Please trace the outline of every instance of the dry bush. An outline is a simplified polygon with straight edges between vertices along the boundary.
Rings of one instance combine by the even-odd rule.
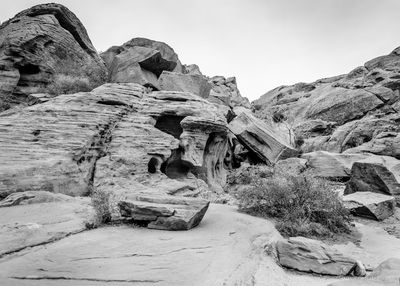
[[[97,190],[94,190],[91,194],[91,200],[95,213],[95,217],[93,222],[90,228],[97,227],[103,224],[109,223],[111,221],[112,215],[112,197],[110,192],[101,191]]]
[[[85,65],[83,66],[72,60],[68,61],[61,61],[55,65],[56,67],[53,80],[42,92],[46,92],[56,96],[62,94],[70,94],[80,92],[86,92],[90,91],[106,82],[107,74],[102,71],[97,65]]]
[[[313,176],[310,172],[305,172],[298,175],[282,168],[275,170],[271,176],[263,178],[255,174],[246,177],[245,181],[250,181],[247,187],[239,188],[234,188],[233,195],[238,201],[240,210],[253,215],[269,218],[275,218],[277,222],[276,226],[283,236],[289,236],[324,237],[332,236],[337,233],[348,233],[350,220],[348,211],[343,207],[342,202],[337,193],[331,190],[327,181]]]

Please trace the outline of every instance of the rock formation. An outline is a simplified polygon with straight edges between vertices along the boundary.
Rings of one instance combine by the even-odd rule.
[[[367,192],[356,192],[349,195],[346,195],[343,197],[344,205],[352,213],[357,216],[365,217],[374,219],[379,220],[383,220],[393,215],[395,207],[395,201],[394,197],[373,192]]]
[[[399,154],[400,108],[399,82],[400,60],[399,47],[390,54],[371,60],[347,74],[326,79],[322,79],[312,83],[299,83],[292,86],[281,86],[265,94],[253,103],[253,107],[258,116],[262,118],[274,117],[279,124],[285,124],[290,126],[301,144],[300,148],[304,152],[323,150],[332,152],[361,153],[371,153],[399,158]]]
[[[76,196],[87,195],[93,185],[98,191],[111,192],[128,200],[141,201],[143,205],[158,205],[162,209],[171,199],[167,196],[174,195],[197,196],[201,188],[221,189],[225,182],[225,175],[223,165],[224,151],[228,143],[226,119],[213,104],[193,94],[182,92],[147,92],[145,87],[135,84],[106,84],[89,93],[62,95],[46,102],[17,111],[4,112],[0,118],[1,133],[0,137],[2,166],[0,170],[0,198],[16,192],[42,190]],[[188,219],[184,229],[197,225],[191,221],[195,215],[197,224],[203,216],[208,203],[196,200],[183,200],[174,207],[173,216],[183,216],[182,221]],[[165,224],[172,225],[170,229],[176,229],[175,225],[166,220]],[[158,228],[167,227],[157,222]]]
[[[230,107],[240,106],[250,108],[250,104],[247,98],[242,97],[237,87],[236,80],[234,77],[228,78],[217,76],[210,78],[203,75],[197,65],[182,65],[177,55],[172,48],[165,43],[142,38],[135,38],[119,46],[114,46],[105,51],[101,55],[109,70],[109,82],[138,83],[154,90],[181,91],[190,92],[205,98],[212,102]]]
[[[283,137],[282,139],[277,130],[275,130],[260,120],[256,118],[249,112],[242,112],[230,122],[229,127],[232,133],[236,135],[240,142],[249,149],[253,151],[265,164],[273,164],[280,160],[295,156],[299,153],[286,142]]]
[[[107,71],[102,60],[97,53],[90,40],[85,28],[76,16],[64,6],[57,4],[41,4],[20,12],[13,18],[1,24],[0,29],[0,112],[18,104],[30,102],[32,98],[29,94],[46,91],[50,85],[56,81],[58,76],[79,78],[90,86],[94,84],[98,85],[105,82]]]
[[[293,237],[286,240],[282,240],[278,241],[276,246],[277,250],[278,260],[281,265],[288,268],[298,270],[304,272],[309,272],[318,274],[333,275],[337,275],[341,276],[350,275],[355,271],[358,266],[357,261],[352,258],[347,257],[335,249],[319,241],[300,237]]]

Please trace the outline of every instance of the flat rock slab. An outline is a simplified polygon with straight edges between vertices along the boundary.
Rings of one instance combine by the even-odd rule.
[[[56,202],[4,207],[0,207],[0,257],[26,248],[58,240],[72,234],[80,232],[86,229],[85,223],[90,220],[93,214],[88,198],[75,198],[71,201],[65,202]]]
[[[343,197],[344,204],[346,208],[350,210],[350,212],[357,216],[361,216],[378,220],[383,220],[393,215],[394,215],[395,203],[394,197],[382,194],[371,192],[356,192]]]
[[[271,222],[236,212],[233,207],[218,205],[211,205],[206,217],[201,225],[189,231],[181,232],[168,232],[143,228],[133,228],[128,226],[108,227],[88,231],[68,237],[45,247],[39,247],[30,253],[16,257],[11,257],[0,260],[0,279],[1,285],[129,285],[128,281],[133,285],[194,285],[244,285],[250,281],[258,266],[259,258],[265,255],[262,247],[255,246],[256,242],[263,238],[267,240],[278,235]]]
[[[279,262],[282,266],[304,272],[315,273],[319,274],[343,276],[348,275],[352,272],[357,262],[353,258],[347,257],[337,250],[319,241],[305,238],[303,237],[293,237],[286,240],[281,240],[277,242],[277,250]]]
[[[178,198],[167,196],[160,196],[156,197],[152,196],[137,196],[134,201],[133,199],[122,200],[118,203],[122,216],[131,218],[137,221],[143,221],[147,223],[148,228],[164,230],[188,230],[198,225],[203,218],[209,206],[209,202],[204,200],[189,198]]]

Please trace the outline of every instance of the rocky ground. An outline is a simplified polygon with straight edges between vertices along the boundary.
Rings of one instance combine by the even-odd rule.
[[[282,269],[276,262],[272,252],[273,246],[281,237],[270,221],[240,213],[232,206],[212,204],[203,221],[197,228],[184,232],[168,232],[124,225],[108,226],[91,230],[85,230],[85,223],[88,218],[80,215],[84,213],[78,206],[87,207],[84,199],[77,202],[52,202],[1,209],[8,211],[2,213],[1,238],[3,248],[0,263],[0,277],[1,285],[102,285],[109,282],[113,285],[125,285],[131,283],[142,285],[325,285],[332,282],[344,280],[339,278],[308,275]],[[386,259],[400,255],[400,244],[398,239],[386,233],[381,227],[359,222],[356,226],[361,235],[358,246],[351,242],[336,244],[336,248],[364,262],[370,271]],[[33,208],[41,208],[43,216],[31,216],[37,213]]]
[[[0,285],[333,285],[398,285],[400,269],[400,205],[399,93],[400,52],[398,48],[388,55],[371,60],[346,75],[274,89],[251,104],[239,91],[235,77],[204,76],[197,65],[183,65],[173,49],[164,43],[142,38],[134,38],[99,55],[93,46],[82,23],[70,10],[60,4],[41,4],[23,11],[0,25],[0,215]],[[355,217],[355,234],[324,242],[301,237],[282,238],[271,221],[238,212],[227,190],[227,172],[257,164],[263,168],[285,166],[298,174],[307,172],[330,181],[341,195],[343,204]]]

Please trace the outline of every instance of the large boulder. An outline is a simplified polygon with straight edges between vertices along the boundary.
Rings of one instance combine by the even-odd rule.
[[[350,280],[346,280],[333,283],[327,286],[394,286],[399,285],[400,275],[400,258],[389,258],[383,262],[375,269],[373,271],[366,279]]]
[[[15,105],[30,102],[29,94],[50,89],[52,84],[64,78],[82,81],[88,84],[87,88],[99,85],[105,82],[107,75],[106,67],[93,46],[83,25],[75,15],[62,5],[52,3],[38,5],[18,13],[15,17],[1,24],[0,29],[0,112]]]
[[[394,197],[377,193],[371,192],[358,192],[343,196],[344,206],[354,215],[363,217],[370,218],[377,220],[383,220],[393,215],[395,207],[395,201]]]
[[[208,98],[210,95],[211,86],[203,75],[193,74],[185,74],[173,72],[163,71],[159,78],[159,86],[161,90],[172,91],[179,91],[190,92],[198,95],[203,98]]]
[[[377,163],[361,162],[355,162],[351,169],[351,174],[350,181],[346,184],[345,194],[348,194],[356,192],[372,192],[384,194],[396,197],[400,201],[400,183],[397,179],[395,175],[397,172],[397,178],[400,174],[396,170],[392,172],[388,167],[382,164]]]
[[[145,222],[148,228],[164,230],[188,230],[198,225],[203,218],[209,206],[209,202],[191,198],[152,197],[148,196],[135,196],[134,199],[130,199],[122,200],[118,203],[122,216],[131,218],[135,221]]]
[[[223,102],[227,105],[232,107],[239,106],[246,108],[250,108],[251,104],[247,98],[241,96],[240,92],[237,86],[236,78],[232,77],[226,78],[222,76],[214,76],[209,79],[209,82],[212,86],[210,94],[213,97]]]
[[[135,38],[119,46],[113,46],[101,54],[101,56],[109,70],[109,81],[112,82],[135,83],[151,87],[154,89],[159,89],[158,80],[163,71],[173,71],[181,73],[183,72],[183,67],[179,60],[177,55],[171,47],[164,43],[143,38]]]
[[[229,123],[229,128],[232,133],[236,135],[240,142],[246,147],[254,152],[259,158],[259,159],[268,164],[273,164],[280,160],[286,159],[292,157],[298,156],[298,151],[287,143],[284,138],[280,136],[278,131],[271,126],[253,116],[250,112],[243,111]]]
[[[356,269],[360,264],[355,260],[353,258],[347,257],[335,249],[319,241],[301,237],[293,237],[286,240],[278,240],[276,247],[278,256],[278,260],[281,265],[288,268],[304,272],[328,275],[344,276],[360,272]]]
[[[400,179],[400,161],[392,157],[384,156],[379,156],[367,153],[354,154],[344,153],[336,153],[324,151],[314,151],[316,152],[304,153],[301,157],[307,160],[307,166],[313,169],[314,172],[317,176],[329,178],[349,179],[352,173],[352,167],[355,162],[384,165],[392,174],[398,182]]]

